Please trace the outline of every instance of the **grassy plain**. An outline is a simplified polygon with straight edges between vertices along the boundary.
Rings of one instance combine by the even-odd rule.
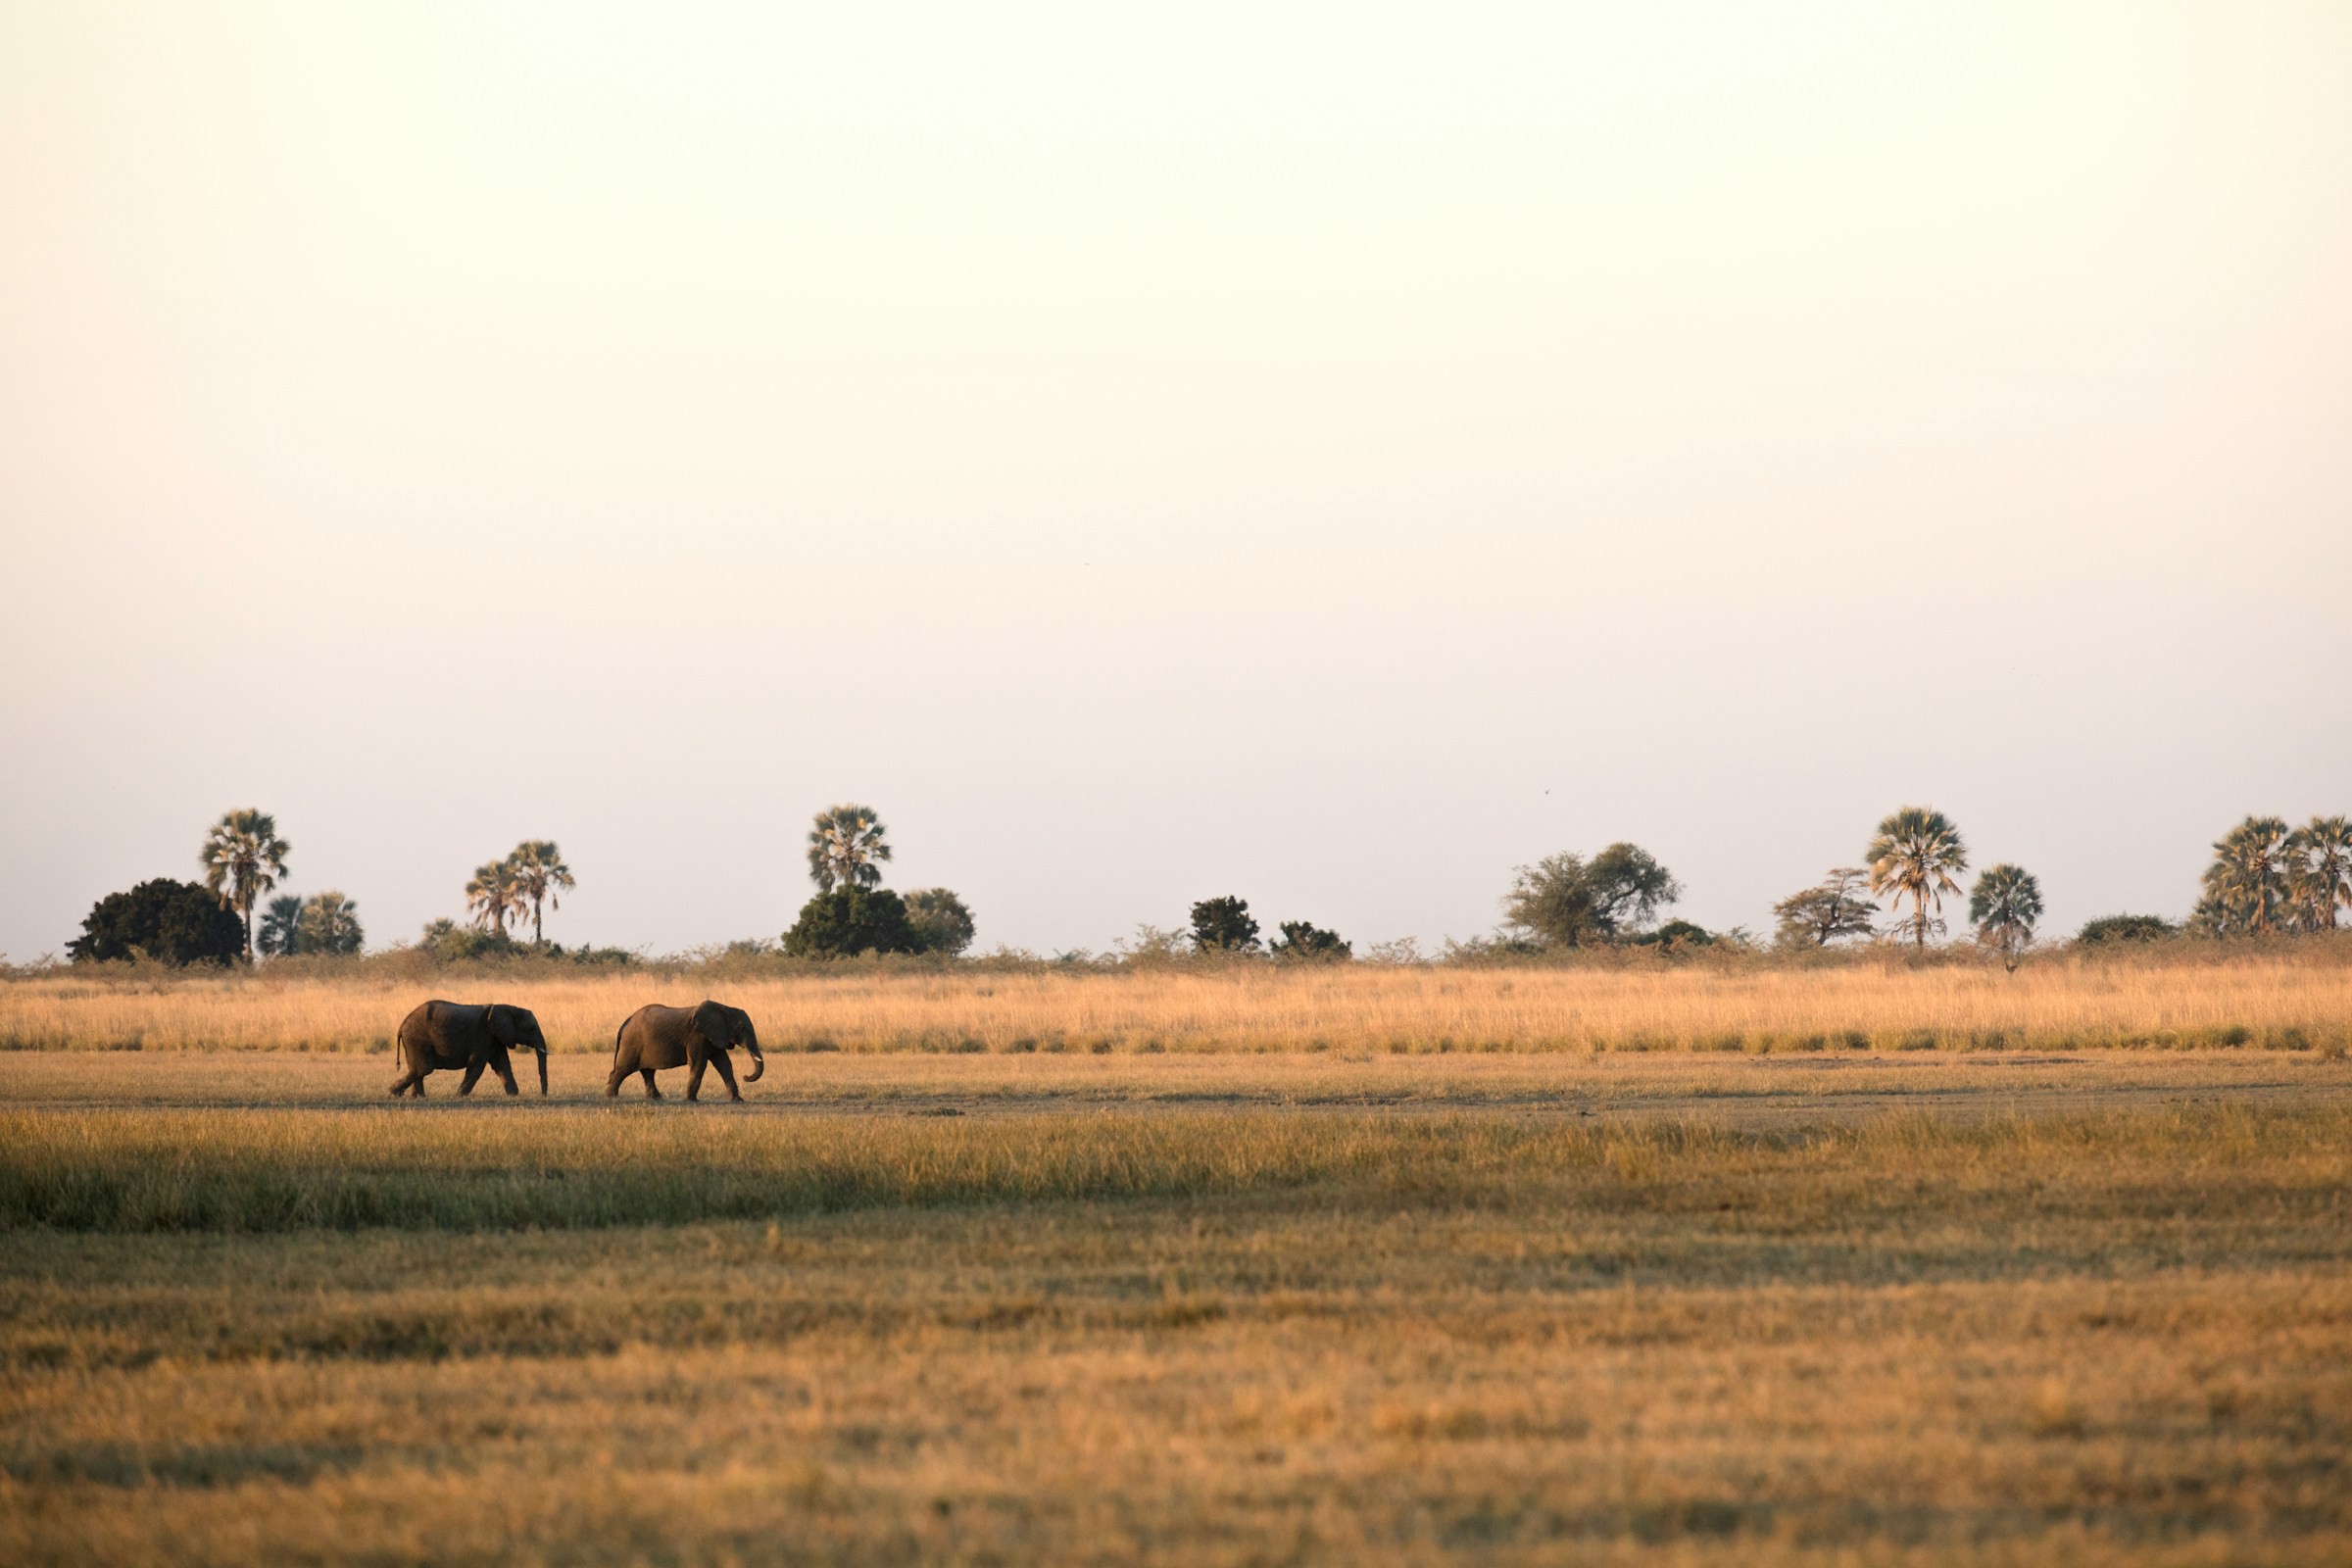
[[[1899,955],[1808,964],[1729,958],[1680,962],[1641,955],[1560,967],[1386,966],[1062,969],[1048,965],[949,970],[855,966],[812,974],[752,964],[692,970],[579,970],[546,963],[454,977],[425,965],[372,960],[341,970],[293,964],[209,977],[141,969],[62,970],[0,982],[0,1049],[386,1051],[405,1011],[425,997],[509,1000],[533,1008],[557,1051],[609,1054],[617,1023],[642,1003],[717,996],[750,1009],[769,1050],[1013,1054],[1336,1052],[1407,1054],[1626,1051],[2057,1050],[2248,1046],[2343,1051],[2352,1035],[2352,942],[2313,940],[2237,955],[2213,944],[2175,944],[2156,956],[2036,959],[2012,976],[1990,962],[1905,962]]]
[[[306,1054],[0,1057],[0,1559],[12,1562],[1017,1562],[2325,1563],[2352,1553],[2352,1065],[2315,1054],[2210,1053],[2011,1055],[1389,1057],[811,1055],[776,1061],[747,1106],[610,1103],[559,1067],[556,1099],[375,1102],[388,1063]]]

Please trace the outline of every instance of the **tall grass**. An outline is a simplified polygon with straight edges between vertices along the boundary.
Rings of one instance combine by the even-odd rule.
[[[2316,944],[2303,954],[2265,952],[2223,961],[2042,961],[2010,975],[1988,966],[1866,962],[1814,967],[1715,964],[1546,968],[1244,966],[1220,969],[892,971],[863,968],[795,977],[531,969],[456,978],[368,967],[341,976],[303,970],[174,976],[72,971],[0,981],[0,1049],[387,1051],[402,1015],[426,997],[500,998],[533,1008],[557,1051],[605,1054],[620,1020],[641,1004],[716,994],[751,1010],[770,1050],[982,1052],[1372,1052],[1664,1050],[1721,1051],[2265,1047],[2341,1052],[2352,1033],[2352,945]]]

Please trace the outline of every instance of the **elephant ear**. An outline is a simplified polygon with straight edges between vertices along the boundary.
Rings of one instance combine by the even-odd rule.
[[[723,1052],[729,1049],[731,1032],[726,1014],[730,1010],[713,1001],[707,1000],[696,1007],[692,1019],[692,1025],[712,1050]]]
[[[518,1036],[512,1007],[502,1004],[494,1004],[487,1009],[485,1020],[492,1038],[502,1047],[513,1048]]]

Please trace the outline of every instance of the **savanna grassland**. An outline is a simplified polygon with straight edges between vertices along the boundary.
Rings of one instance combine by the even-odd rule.
[[[425,996],[505,1000],[532,1008],[556,1051],[610,1053],[616,1024],[641,1003],[718,996],[752,1011],[769,1051],[1043,1053],[1446,1053],[1582,1051],[2052,1050],[2230,1047],[2342,1049],[2352,1035],[2352,943],[2312,938],[2244,953],[2214,943],[2173,943],[2160,955],[2037,959],[2011,975],[1993,961],[1905,962],[1901,956],[1810,963],[1737,958],[1679,962],[1636,956],[1563,966],[1273,965],[1062,967],[716,964],[650,969],[579,969],[552,963],[454,972],[393,956],[347,965],[281,962],[222,974],[107,964],[34,972],[0,983],[0,1049],[388,1051],[401,1015]]]
[[[1423,971],[1366,976],[1320,1051],[1251,1045],[1250,1002],[1309,1012],[1323,976],[1081,976],[1069,991],[976,974],[753,982],[548,979],[531,1004],[593,1009],[699,985],[754,1005],[772,1054],[747,1104],[606,1102],[594,1057],[559,1055],[552,1095],[383,1102],[391,1057],[317,1031],[338,992],[249,977],[179,990],[19,980],[6,1026],[96,1048],[127,1017],[185,1031],[141,1049],[0,1053],[0,1560],[371,1563],[2334,1563],[2352,1555],[2352,1013],[2327,965],[2204,966],[2222,1000],[2136,965],[2040,978],[1896,968],[1700,976]],[[1773,1040],[1828,1013],[1808,978],[1879,1008],[1854,1029],[1975,1030],[2243,1032],[2236,1049],[1909,1051]],[[1736,994],[1779,1009],[1741,1024],[1741,1051],[1592,1050],[1592,1019],[1656,1043]],[[978,1052],[955,1045],[975,1022],[1012,1032]]]

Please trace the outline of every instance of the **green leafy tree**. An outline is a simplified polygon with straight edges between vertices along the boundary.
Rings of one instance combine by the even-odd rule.
[[[868,953],[908,954],[920,951],[919,939],[909,922],[906,906],[897,893],[846,884],[817,893],[803,906],[794,926],[782,936],[785,953],[799,957],[847,957]]]
[[[507,935],[508,928],[518,912],[518,900],[514,869],[507,860],[499,860],[482,864],[465,886],[467,906],[478,929]]]
[[[1867,895],[1868,873],[1860,868],[1835,868],[1818,884],[1787,898],[1771,906],[1778,921],[1776,940],[1785,946],[1825,946],[1841,938],[1873,936],[1878,906]]]
[[[866,888],[878,886],[881,880],[880,864],[893,858],[885,828],[872,808],[857,805],[837,805],[818,814],[808,837],[809,873],[821,893],[840,887]]]
[[[2043,907],[2036,878],[2014,864],[2002,863],[1983,871],[1970,894],[1970,916],[1980,943],[1996,948],[2002,954],[2007,970],[2014,973],[2020,954],[2031,944]]]
[[[2298,922],[2309,930],[2337,930],[2339,909],[2352,905],[2352,817],[2316,817],[2290,836],[2289,899]]]
[[[71,960],[77,963],[128,960],[140,953],[171,965],[236,963],[245,951],[246,928],[235,913],[206,887],[159,877],[98,901],[82,923],[82,935],[66,946]]]
[[[492,961],[510,958],[523,951],[504,930],[461,926],[451,919],[441,917],[428,922],[423,929],[417,947],[440,962]]]
[[[973,915],[957,895],[944,887],[912,891],[903,896],[907,921],[921,951],[953,956],[962,954],[973,941],[976,929]]]
[[[1191,909],[1191,933],[1196,949],[1203,953],[1242,953],[1257,948],[1258,924],[1249,913],[1247,903],[1237,897],[1225,896],[1195,903]]]
[[[543,907],[560,907],[558,893],[575,888],[577,882],[554,841],[523,841],[508,858],[513,893],[519,904],[528,904],[534,928],[534,942],[544,944]]]
[[[356,912],[356,905],[339,891],[327,891],[313,896],[301,905],[298,919],[298,942],[296,950],[302,953],[345,956],[358,954],[364,946],[365,934]]]
[[[2283,819],[2273,816],[2248,816],[2213,845],[2215,858],[2202,876],[2203,892],[2192,922],[2207,935],[2266,934],[2281,928],[2291,908],[2291,872],[2298,858],[2289,846],[2291,836]]]
[[[2095,918],[2085,923],[2077,934],[2076,941],[2084,946],[2158,941],[2178,935],[2179,928],[2163,917],[2151,915],[2120,914]]]
[[[206,871],[206,885],[224,908],[235,909],[244,926],[243,956],[250,962],[254,954],[253,911],[258,899],[276,885],[277,879],[285,875],[290,845],[278,836],[273,815],[247,808],[226,812],[209,832],[199,858]]]
[[[1351,945],[1333,932],[1304,921],[1285,921],[1280,923],[1281,938],[1271,945],[1270,952],[1278,958],[1293,961],[1345,962],[1352,957]]]
[[[1588,859],[1574,853],[1561,853],[1515,871],[1513,885],[1505,900],[1506,924],[1549,946],[1574,948],[1612,941],[1635,933],[1680,897],[1683,888],[1646,850],[1618,841]]]
[[[1905,898],[1912,902],[1913,915],[1896,923],[1909,926],[1917,947],[1923,948],[1929,936],[1943,929],[1939,914],[1942,896],[1961,892],[1954,874],[1967,869],[1967,852],[1957,827],[1940,812],[1929,808],[1906,807],[1883,820],[1866,850],[1873,894],[1886,895],[1898,912]]]
[[[299,896],[283,895],[271,900],[260,923],[256,939],[258,950],[264,956],[283,956],[295,955],[299,950],[299,923],[304,902]]]
[[[1586,862],[1581,855],[1563,852],[1515,870],[1512,888],[1505,898],[1506,924],[1551,946],[1577,948],[1605,940],[1586,878]]]

